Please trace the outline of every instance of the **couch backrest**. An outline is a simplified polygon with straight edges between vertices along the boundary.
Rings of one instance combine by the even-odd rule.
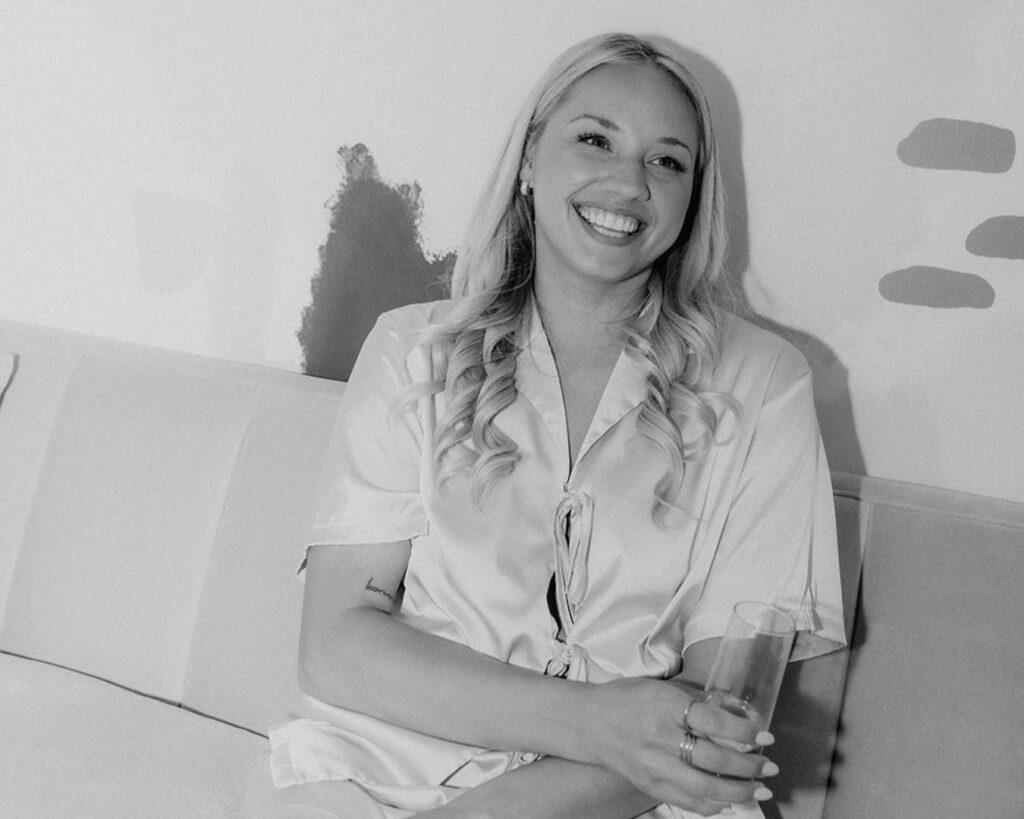
[[[866,817],[984,817],[1016,819],[1024,815],[1024,505],[891,481],[836,475],[834,481],[837,504],[856,503],[856,531],[863,546],[863,567],[838,738],[824,814],[827,819],[862,819]]]
[[[344,385],[288,373],[0,322],[0,649],[65,665],[260,732],[283,717],[298,696],[294,668],[302,585],[293,579],[322,460]],[[1021,817],[1024,808],[1024,505],[887,481],[834,474],[844,595],[851,650],[791,665],[775,722],[780,739],[772,754],[783,768],[769,817],[968,816]]]
[[[258,731],[283,717],[297,693],[293,668],[302,585],[293,579],[312,500],[343,385],[276,370],[166,352],[20,325],[0,324],[0,355],[13,371],[0,402],[0,493],[4,511],[0,539],[0,649],[67,666]]]

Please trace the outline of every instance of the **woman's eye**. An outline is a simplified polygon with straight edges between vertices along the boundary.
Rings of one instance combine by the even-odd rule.
[[[578,138],[578,142],[600,148],[609,148],[609,142],[606,137],[600,134],[592,133],[583,133]]]
[[[654,162],[656,164],[674,171],[679,172],[685,171],[686,169],[685,165],[679,160],[671,156],[663,156],[655,158]]]

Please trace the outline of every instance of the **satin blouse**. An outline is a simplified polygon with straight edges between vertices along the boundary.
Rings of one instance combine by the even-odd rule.
[[[668,466],[666,457],[636,430],[636,418],[645,393],[644,370],[627,352],[621,354],[572,468],[565,414],[554,358],[536,311],[523,329],[516,365],[516,400],[496,417],[496,424],[518,444],[521,458],[510,475],[498,480],[479,509],[471,502],[468,477],[457,475],[439,486],[431,454],[434,426],[445,410],[443,395],[421,400],[415,411],[395,413],[396,402],[410,384],[433,379],[431,358],[423,348],[409,349],[409,338],[445,316],[450,301],[406,306],[381,316],[365,342],[343,396],[309,544],[412,542],[398,619],[511,664],[597,683],[625,676],[670,677],[680,672],[682,652],[693,643],[722,635],[735,603],[750,599],[771,602],[791,612],[798,626],[794,661],[835,649],[845,643],[831,484],[814,408],[810,368],[793,345],[741,319],[730,316],[710,389],[733,396],[742,409],[738,417],[728,413],[705,459],[687,465],[677,505],[663,529],[652,521],[653,488]],[[273,771],[277,787],[325,779],[353,779],[377,799],[386,817],[401,817],[442,804],[461,790],[537,758],[533,753],[482,749],[439,740],[308,698],[299,718],[271,729]],[[554,576],[560,628],[549,606],[547,591]],[[650,817],[686,817],[685,812],[662,805]]]

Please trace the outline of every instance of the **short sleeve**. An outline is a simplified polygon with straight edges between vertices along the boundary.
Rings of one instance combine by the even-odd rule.
[[[802,355],[787,343],[778,353],[761,407],[745,407],[743,412],[756,414],[753,428],[704,589],[686,627],[686,644],[723,635],[734,604],[744,600],[758,600],[776,605],[792,614],[799,630],[791,659],[804,659],[831,651],[845,644],[835,517],[830,475],[814,408],[811,373]]]
[[[388,313],[381,316],[363,344],[342,397],[326,460],[306,545],[380,543],[412,539],[427,532],[426,518],[420,495],[420,467],[423,433],[418,413],[400,408],[402,394],[412,383],[407,366],[407,334],[400,331]]]

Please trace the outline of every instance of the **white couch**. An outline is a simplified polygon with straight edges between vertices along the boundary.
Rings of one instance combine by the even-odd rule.
[[[266,726],[285,718],[298,693],[293,672],[302,586],[294,578],[310,504],[342,385],[280,371],[186,355],[0,321],[0,817],[226,817],[239,807],[248,771],[264,750]],[[1024,509],[1021,505],[885,481],[835,475],[852,651],[791,666],[776,723],[776,758],[784,768],[766,812],[770,817],[1024,817]]]

